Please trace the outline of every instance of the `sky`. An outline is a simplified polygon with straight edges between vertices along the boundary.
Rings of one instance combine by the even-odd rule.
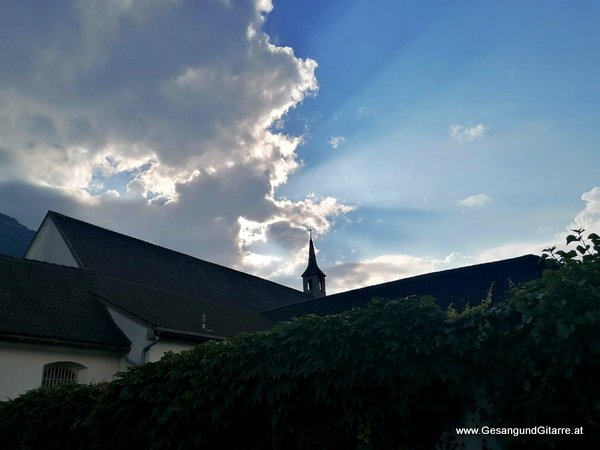
[[[49,209],[204,259],[254,274],[299,289],[307,260],[308,228],[312,226],[319,265],[327,275],[328,294],[432,271],[535,253],[562,241],[571,227],[600,232],[600,11],[598,1],[561,1],[307,0],[31,0],[18,2],[0,0],[0,210],[35,230]]]

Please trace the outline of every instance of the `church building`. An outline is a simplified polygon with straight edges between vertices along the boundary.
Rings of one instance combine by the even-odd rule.
[[[51,211],[44,218],[23,259],[0,255],[0,401],[15,397],[30,389],[70,382],[86,383],[109,381],[119,372],[132,365],[157,361],[168,351],[178,352],[210,340],[220,340],[238,333],[269,330],[277,322],[308,314],[334,314],[350,308],[363,306],[372,298],[403,298],[409,295],[435,295],[443,308],[452,302],[457,308],[482,301],[491,289],[499,300],[512,283],[521,283],[540,276],[542,269],[534,255],[423,275],[326,296],[325,272],[319,268],[311,232],[308,244],[308,264],[302,275],[303,291],[298,290],[159,246]]]

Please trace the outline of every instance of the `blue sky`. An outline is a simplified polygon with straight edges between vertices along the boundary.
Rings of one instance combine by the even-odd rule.
[[[3,2],[0,11],[0,151],[0,209],[35,229],[48,208],[298,288],[306,260],[307,226],[315,227],[318,258],[331,292],[435,270],[537,252],[564,239],[565,230],[575,226],[600,231],[600,87],[600,3],[593,1],[570,2],[436,1],[199,0],[107,2],[59,0],[52,2]]]
[[[328,236],[319,246],[329,252],[351,247],[355,240],[358,257],[372,258],[385,252],[405,253],[439,259],[455,251],[471,256],[492,247],[521,241],[546,242],[565,229],[582,208],[581,195],[598,184],[600,97],[599,31],[600,11],[597,3],[535,2],[312,2],[277,4],[266,25],[276,43],[293,47],[298,55],[316,59],[320,93],[291,112],[285,126],[297,132],[307,122],[310,129],[306,141],[297,152],[307,165],[281,191],[291,198],[315,190],[361,206],[348,216],[354,223],[339,225],[337,237]],[[481,194],[481,204],[461,207],[460,201]],[[340,142],[334,149],[330,141],[337,136]],[[470,129],[479,131],[472,135],[459,134]]]

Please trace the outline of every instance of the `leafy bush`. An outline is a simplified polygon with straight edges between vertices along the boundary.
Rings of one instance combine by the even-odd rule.
[[[71,449],[80,448],[80,443],[89,441],[89,431],[85,422],[92,409],[100,391],[104,385],[96,385],[90,386],[73,384],[46,388],[42,388],[25,393],[15,400],[0,404],[0,440],[2,448],[13,449],[33,450],[40,449]]]
[[[155,448],[187,448],[195,446],[225,448],[336,448],[345,449],[363,445],[372,448],[392,448],[400,442],[412,448],[431,448],[451,417],[460,418],[463,399],[471,394],[469,374],[457,365],[453,347],[435,340],[445,327],[445,315],[430,300],[413,298],[398,302],[374,302],[367,308],[323,318],[307,317],[280,325],[268,333],[240,336],[225,343],[204,345],[184,354],[170,355],[159,363],[137,367],[109,386],[102,400],[102,407],[95,410],[92,428],[96,436],[105,436],[100,446],[123,444],[122,435],[126,434],[139,445]],[[113,430],[114,441],[103,432],[108,429]]]
[[[444,441],[446,449],[460,446],[453,427],[465,425],[465,416],[478,417],[477,426],[520,427],[545,426],[584,427],[584,437],[531,436],[499,440],[505,448],[560,448],[566,445],[589,448],[598,444],[600,357],[600,264],[595,234],[588,243],[580,235],[570,240],[581,245],[582,252],[560,254],[551,248],[547,253],[559,269],[546,271],[542,278],[515,290],[508,303],[493,305],[491,299],[462,312],[440,310],[431,298],[412,298],[390,301],[376,300],[366,307],[327,317],[309,316],[277,325],[271,332],[241,335],[220,343],[207,343],[180,354],[170,354],[159,362],[133,367],[112,383],[90,386],[69,386],[33,391],[0,406],[0,442],[8,448],[138,448],[161,449],[210,448],[253,449],[326,449],[372,448],[430,449]]]
[[[210,343],[181,354],[172,354],[157,363],[134,367],[115,381],[99,388],[81,386],[31,392],[15,400],[0,412],[0,438],[7,438],[15,449],[46,439],[46,431],[38,429],[39,421],[48,421],[47,429],[63,414],[65,426],[54,427],[54,437],[72,443],[68,422],[75,424],[79,442],[90,448],[142,447],[147,448],[280,448],[284,449],[331,448],[393,448],[399,444],[412,448],[432,448],[451,418],[460,421],[463,404],[472,391],[471,374],[457,362],[465,355],[455,351],[455,345],[435,338],[444,332],[446,315],[429,299],[410,298],[402,301],[374,302],[366,308],[324,318],[308,317],[279,325],[271,332],[240,336],[222,343]],[[64,401],[86,392],[77,410],[64,411]],[[21,437],[11,441],[11,430],[16,423]],[[87,437],[78,432],[83,429]]]
[[[530,282],[515,292],[509,304],[514,316],[514,327],[503,334],[498,358],[504,367],[502,371],[491,375],[496,394],[487,396],[495,406],[494,415],[506,426],[528,426],[543,425],[559,427],[583,427],[586,436],[582,440],[599,442],[600,414],[600,238],[594,233],[583,239],[583,230],[572,230],[575,234],[567,236],[567,244],[577,243],[577,250],[555,252],[555,246],[545,250],[544,256],[556,270],[547,270],[541,279]],[[538,436],[514,440],[530,448],[547,448],[550,443],[559,448],[561,443],[574,438],[564,437],[549,438],[543,442]]]

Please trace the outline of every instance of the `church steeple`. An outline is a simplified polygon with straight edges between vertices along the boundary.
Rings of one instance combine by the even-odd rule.
[[[315,298],[326,296],[325,281],[325,275],[318,266],[316,259],[315,251],[312,236],[312,227],[310,230],[308,264],[306,269],[302,275],[303,281],[303,292],[310,294]]]

